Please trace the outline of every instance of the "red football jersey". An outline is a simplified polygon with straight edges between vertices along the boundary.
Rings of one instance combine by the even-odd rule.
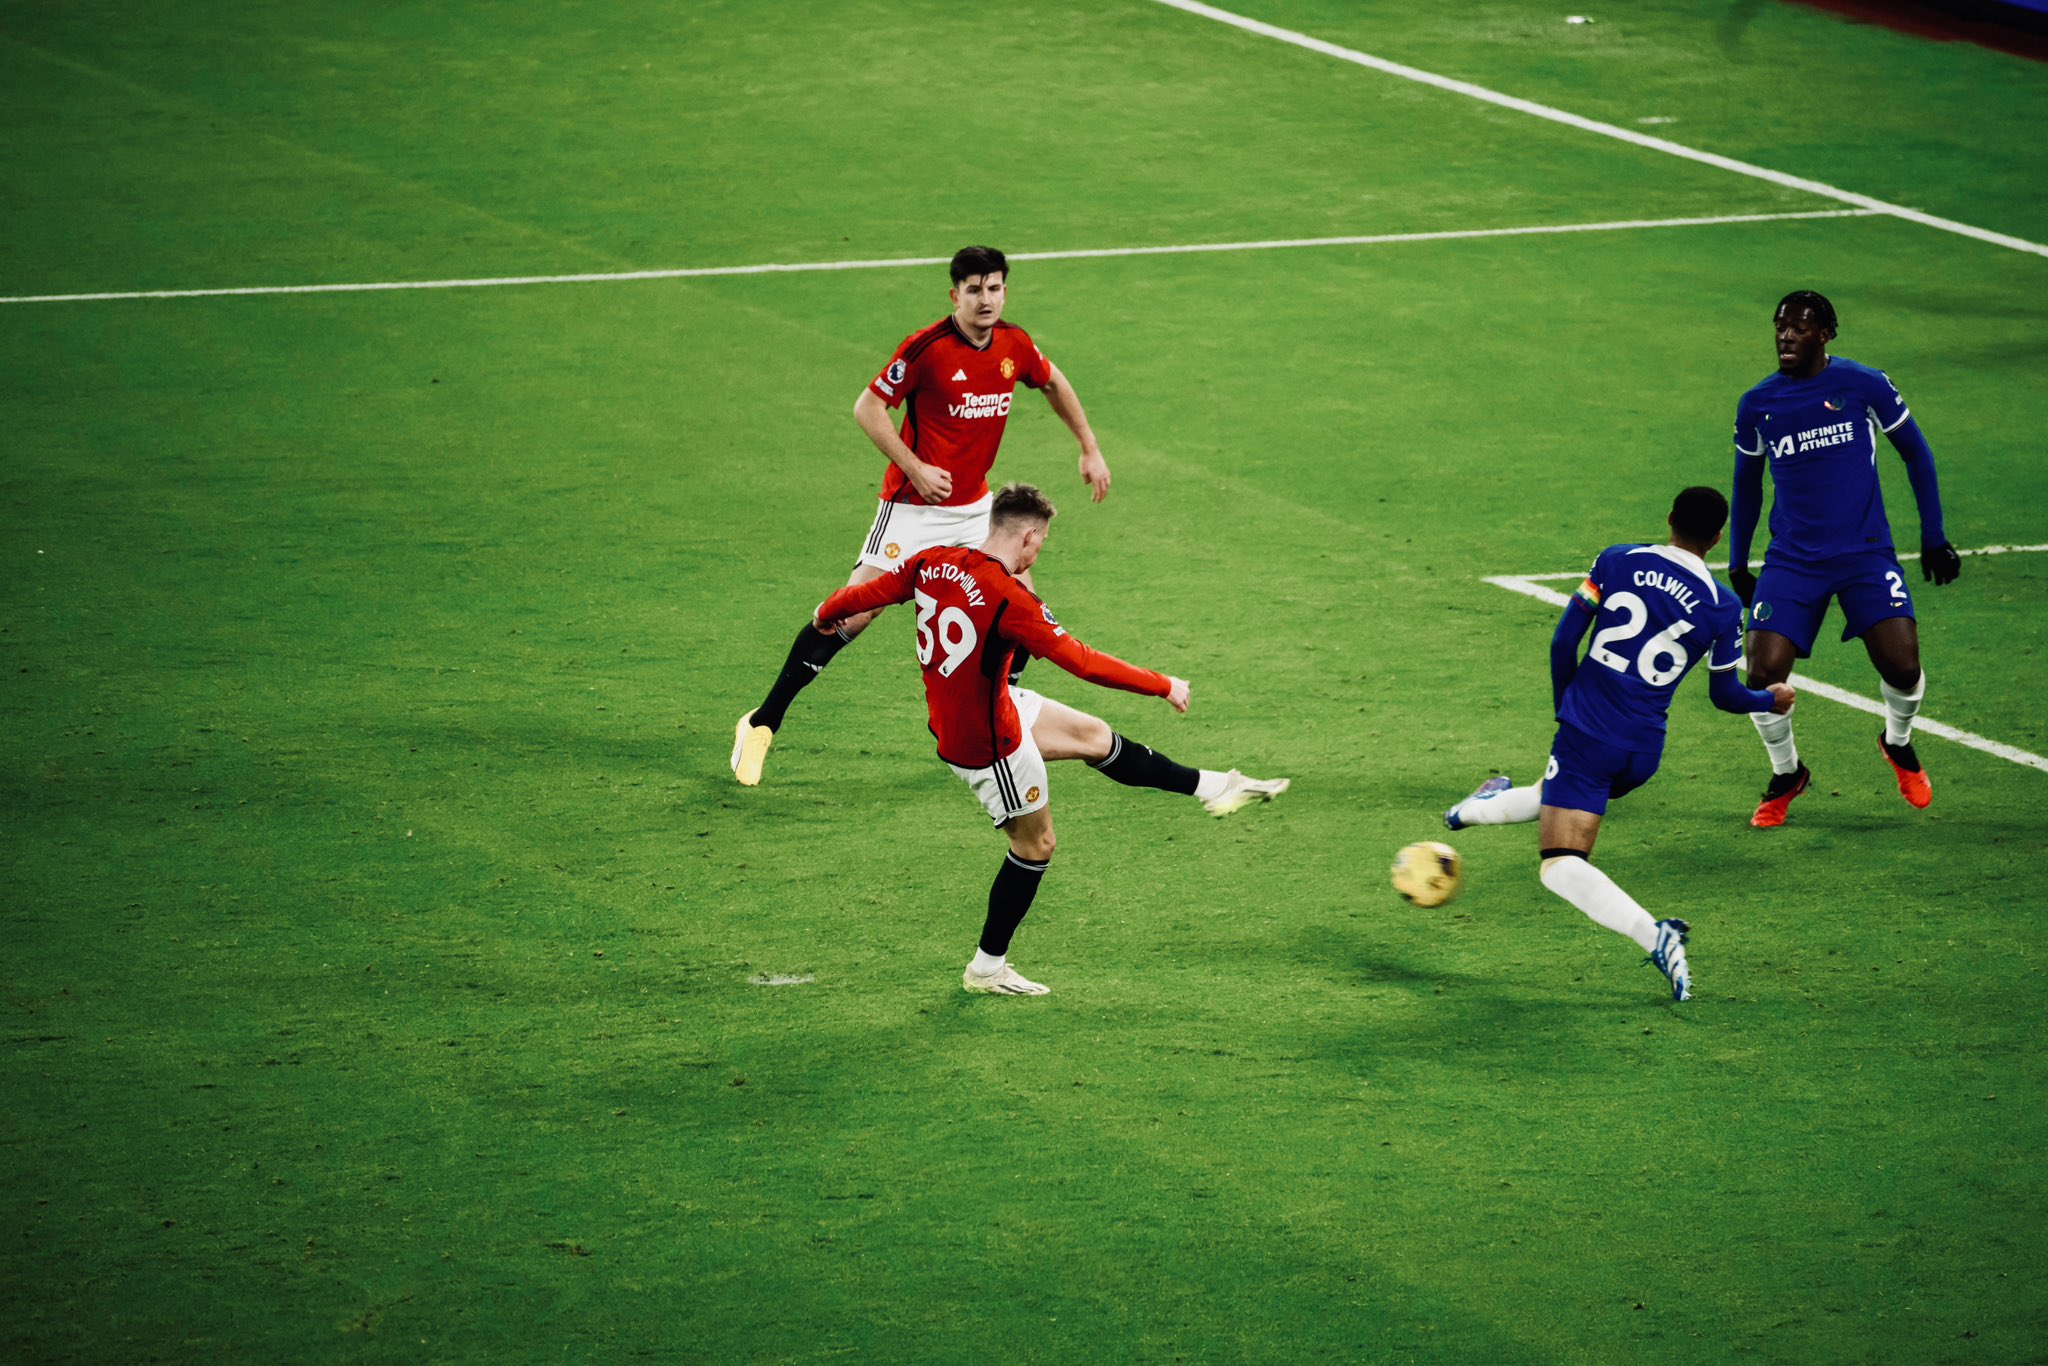
[[[996,458],[1017,383],[1039,389],[1051,380],[1051,367],[1023,329],[998,321],[985,348],[974,348],[950,315],[904,340],[884,370],[871,381],[871,389],[892,408],[902,404],[906,412],[898,435],[922,460],[949,471],[953,480],[946,506],[968,505],[988,494],[987,475]],[[899,467],[890,463],[880,493],[881,499],[920,505],[925,503]]]
[[[827,623],[894,603],[916,602],[916,649],[926,689],[930,723],[941,759],[964,768],[984,768],[1016,751],[1022,740],[1022,724],[1009,694],[1007,677],[1012,655],[1019,647],[1087,681],[1152,696],[1168,695],[1169,678],[1091,649],[1064,632],[1045,605],[996,559],[974,548],[942,547],[920,552],[885,576],[836,592],[818,608],[817,619]]]

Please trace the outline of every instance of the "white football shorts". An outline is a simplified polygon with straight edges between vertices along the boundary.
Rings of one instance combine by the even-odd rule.
[[[957,506],[930,506],[881,501],[874,523],[857,562],[884,571],[892,570],[912,555],[925,549],[947,546],[979,547],[988,537],[993,494],[987,494],[975,503]]]
[[[1046,807],[1049,797],[1047,766],[1031,732],[1045,700],[1038,693],[1012,686],[1009,693],[1022,722],[1022,742],[1017,750],[988,767],[971,769],[949,764],[953,772],[970,786],[998,828],[1014,818]]]

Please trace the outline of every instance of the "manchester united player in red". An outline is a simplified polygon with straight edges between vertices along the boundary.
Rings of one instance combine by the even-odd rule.
[[[951,259],[952,314],[905,339],[887,365],[865,388],[854,406],[856,422],[890,463],[881,486],[879,510],[847,585],[854,586],[880,577],[922,550],[940,546],[976,547],[988,536],[990,497],[986,477],[995,460],[1017,384],[1040,390],[1080,443],[1079,471],[1099,503],[1110,489],[1110,474],[1072,386],[1022,329],[1001,320],[1009,275],[1006,257],[992,247],[966,247]],[[762,703],[737,722],[732,771],[742,785],[758,785],[766,754],[792,700],[874,617],[867,613],[850,617],[829,634],[801,629],[780,673]],[[900,429],[892,424],[890,409],[905,409]]]
[[[918,552],[883,577],[839,590],[818,607],[813,628],[827,632],[849,618],[896,603],[915,602],[917,651],[939,756],[972,788],[997,826],[1007,832],[1010,847],[990,890],[987,916],[976,956],[962,976],[967,991],[1040,996],[1050,989],[1019,975],[1005,957],[1012,935],[1028,911],[1055,847],[1046,764],[1057,759],[1082,759],[1115,781],[1194,796],[1219,817],[1287,790],[1288,780],[1253,780],[1240,773],[1189,769],[1118,735],[1100,719],[1010,684],[1012,655],[1022,651],[1048,660],[1087,682],[1167,699],[1176,711],[1187,711],[1190,684],[1093,650],[1067,634],[1020,577],[1037,560],[1055,510],[1038,488],[1012,483],[992,498],[990,537],[977,549],[941,547]]]

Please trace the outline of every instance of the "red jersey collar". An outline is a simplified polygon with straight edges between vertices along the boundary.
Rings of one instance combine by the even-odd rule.
[[[992,344],[996,326],[991,327],[988,339],[983,345],[977,346],[965,335],[964,330],[960,328],[954,315],[949,313],[944,321],[962,343],[979,352],[988,350]]]

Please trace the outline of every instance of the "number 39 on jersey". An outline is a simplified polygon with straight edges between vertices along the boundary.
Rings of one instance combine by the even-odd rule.
[[[974,623],[965,611],[957,606],[948,606],[941,610],[935,598],[920,590],[913,593],[916,610],[917,657],[921,666],[932,667],[935,659],[943,656],[936,668],[940,676],[949,678],[960,665],[973,655],[978,638]]]

